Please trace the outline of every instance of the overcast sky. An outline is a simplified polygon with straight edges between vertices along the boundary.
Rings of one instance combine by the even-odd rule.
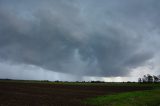
[[[160,74],[160,0],[83,0],[0,0],[0,78],[29,79],[66,80],[70,81],[75,80],[94,80],[117,81],[137,80],[136,78],[148,73],[157,75]]]

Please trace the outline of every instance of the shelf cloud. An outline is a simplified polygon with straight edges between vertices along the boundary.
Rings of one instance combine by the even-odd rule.
[[[112,76],[112,77],[123,76],[128,76],[134,69],[142,67],[152,67],[151,71],[158,72],[160,60],[159,52],[160,44],[160,30],[159,32],[160,24],[160,1],[156,0],[120,0],[111,0],[113,1],[105,0],[64,0],[26,0],[11,0],[13,1],[0,0],[0,62],[3,63],[15,65],[25,65],[39,67],[45,70],[49,70],[55,72],[83,76],[107,77]],[[0,70],[0,74],[3,75],[4,71],[1,71],[2,67]]]

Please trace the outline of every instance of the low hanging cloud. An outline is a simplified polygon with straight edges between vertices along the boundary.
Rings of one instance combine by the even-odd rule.
[[[18,64],[33,65],[51,71],[76,75],[85,76],[98,76],[102,77],[107,76],[128,76],[132,69],[147,65],[152,60],[153,64],[157,64],[158,55],[160,52],[156,49],[160,46],[159,39],[159,19],[160,15],[159,12],[160,2],[156,0],[136,0],[132,1],[124,0],[120,1],[116,0],[112,1],[104,0],[100,1],[94,0],[60,0],[56,1],[48,0],[37,0],[33,1],[29,0],[22,0],[20,1],[16,0],[10,1],[0,0],[0,61],[4,63],[8,61],[13,64]],[[5,72],[0,71],[1,75]],[[155,57],[157,61],[154,61]]]

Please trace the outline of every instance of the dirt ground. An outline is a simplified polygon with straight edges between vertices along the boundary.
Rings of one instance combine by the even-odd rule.
[[[149,89],[145,87],[125,86],[116,86],[92,85],[87,86],[85,85],[76,85],[58,84],[54,84],[40,83],[36,83],[10,82],[0,82],[0,106],[86,106],[80,102],[87,98],[102,95],[112,94],[114,93],[131,91]]]

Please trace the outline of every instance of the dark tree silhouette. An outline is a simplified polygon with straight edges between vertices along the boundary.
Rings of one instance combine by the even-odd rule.
[[[158,82],[159,80],[159,78],[158,77],[153,75],[154,82]]]
[[[138,82],[148,83],[155,82],[160,82],[160,75],[157,76],[153,75],[153,76],[149,74],[145,75],[144,74],[143,78],[138,78]]]
[[[138,82],[141,83],[142,81],[142,79],[140,78],[138,78]]]
[[[144,75],[142,79],[143,79],[143,82],[148,82],[148,79],[146,75]]]
[[[147,74],[147,78],[148,82],[153,82],[153,76],[152,76],[149,74]]]

